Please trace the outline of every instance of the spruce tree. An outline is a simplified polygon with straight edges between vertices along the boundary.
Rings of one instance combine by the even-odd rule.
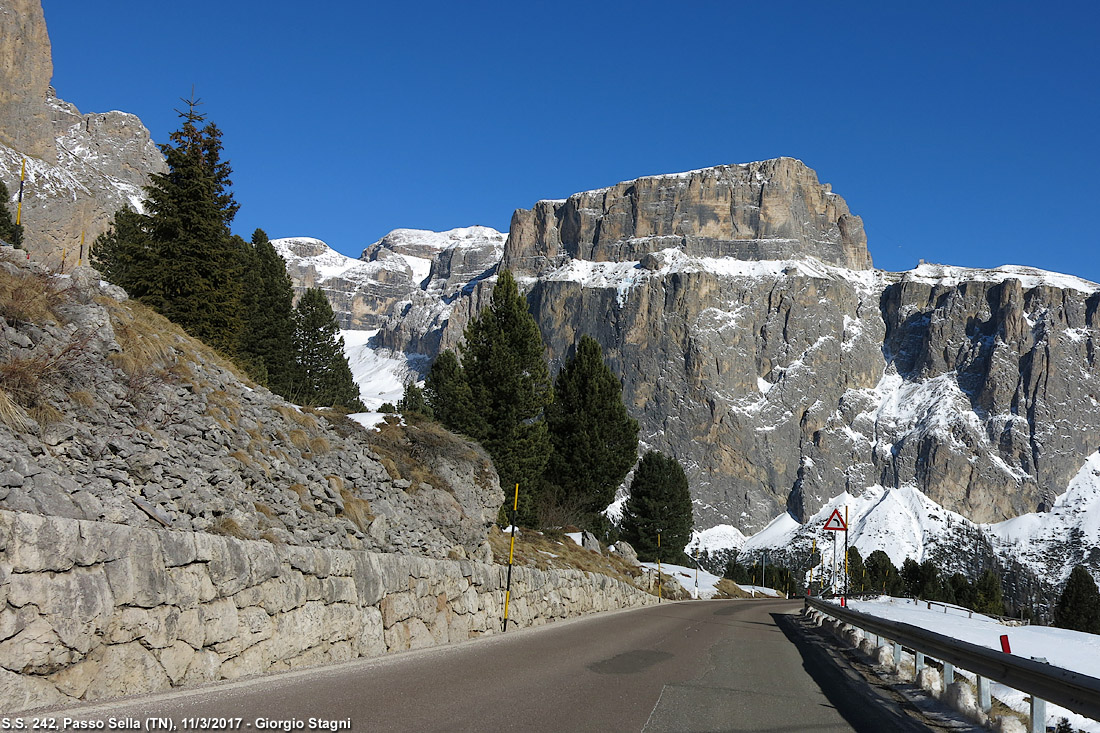
[[[1072,571],[1055,607],[1053,625],[1057,627],[1076,630],[1100,635],[1100,591],[1091,575],[1085,567],[1078,565]]]
[[[520,521],[530,526],[536,522],[537,499],[534,495],[550,452],[550,442],[542,412],[552,400],[553,394],[541,336],[511,273],[505,270],[499,273],[493,292],[491,305],[469,324],[465,332],[462,367],[475,415],[463,432],[479,441],[493,459],[507,496],[516,484],[520,484]],[[507,500],[503,506],[511,508],[511,502]]]
[[[320,289],[312,288],[304,293],[296,308],[294,341],[297,358],[298,382],[292,391],[294,399],[304,405],[323,406],[340,406],[353,411],[361,411],[365,409],[359,398],[359,392],[343,350],[343,341],[335,315],[324,293]]]
[[[554,401],[546,408],[546,421],[553,449],[544,476],[556,490],[558,500],[568,506],[576,506],[581,515],[578,520],[588,529],[600,530],[604,528],[601,514],[613,500],[615,492],[637,459],[638,423],[626,413],[619,381],[604,362],[601,347],[595,339],[584,334],[571,358],[560,371],[554,385]]]
[[[488,431],[483,420],[474,406],[472,394],[460,361],[453,351],[445,350],[437,356],[425,380],[424,397],[436,420],[452,431],[477,439],[483,438]]]
[[[10,196],[9,192],[3,181],[0,181],[0,240],[18,248],[22,245],[23,235],[23,228],[21,224],[17,225],[8,207]]]
[[[680,559],[684,548],[690,540],[692,527],[692,504],[686,476],[678,461],[655,451],[649,451],[643,457],[635,471],[630,488],[630,494],[625,505],[621,525],[621,536],[634,547],[640,559],[650,561],[657,559],[659,533],[661,557],[666,560]]]
[[[142,228],[151,245],[143,251],[132,246],[128,250],[140,256],[127,266],[127,288],[131,295],[185,328],[190,334],[228,354],[234,354],[242,324],[241,302],[242,252],[232,239],[228,228],[238,209],[230,190],[230,163],[221,159],[221,131],[196,110],[198,100],[185,100],[189,109],[178,112],[184,123],[170,135],[170,142],[160,146],[169,171],[155,174],[146,190],[148,215]]]
[[[419,387],[414,383],[407,383],[402,398],[397,404],[397,408],[402,414],[422,417],[429,419],[434,419],[434,414],[425,397],[424,390]]]
[[[135,282],[135,268],[145,267],[155,256],[146,228],[148,218],[128,208],[122,208],[116,212],[108,229],[99,235],[93,243],[89,253],[89,262],[107,281],[124,289],[132,295],[136,295]]]
[[[899,595],[902,591],[902,581],[898,571],[886,553],[882,550],[875,550],[870,554],[865,562],[870,589],[888,595]]]
[[[975,593],[976,599],[974,610],[984,614],[1004,615],[1005,611],[1003,599],[1003,591],[999,577],[990,569],[986,569],[981,575],[975,585]]]
[[[244,328],[240,338],[240,350],[242,359],[251,366],[254,376],[276,393],[288,398],[296,382],[296,363],[294,345],[294,292],[283,258],[276,252],[267,235],[262,229],[257,229],[252,236],[251,244],[246,250],[248,265],[245,272],[242,304],[244,308]]]

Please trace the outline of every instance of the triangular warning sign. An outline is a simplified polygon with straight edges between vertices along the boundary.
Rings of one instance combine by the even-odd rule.
[[[834,510],[824,525],[824,530],[837,531],[847,531],[846,524],[838,509],[834,509]]]

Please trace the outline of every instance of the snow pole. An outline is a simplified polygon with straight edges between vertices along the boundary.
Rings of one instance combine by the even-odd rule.
[[[78,267],[83,265],[82,263],[84,252],[85,236],[85,232],[86,231],[82,230],[81,235],[80,246],[78,260]]]
[[[811,562],[809,587],[807,589],[807,595],[811,594],[814,578],[814,573],[816,566],[813,562],[816,555],[816,537],[814,537],[812,547],[810,560]]]
[[[26,161],[24,157],[22,164],[19,190],[18,193],[18,197],[16,221],[18,227],[21,223],[21,209],[23,198],[25,175]]]
[[[846,596],[849,592],[849,588],[850,584],[849,579],[848,550],[849,545],[848,544],[848,507],[846,504],[845,509],[845,528],[844,532],[845,536],[844,574],[844,595]]]
[[[657,553],[658,575],[657,581],[658,583],[658,592],[659,604],[662,600],[661,563],[661,555],[660,551],[661,543],[661,534],[659,531],[657,534]]]
[[[511,536],[507,577],[503,625],[502,632],[506,632],[507,628],[508,620],[510,597],[510,587],[512,574],[518,505],[519,482],[515,486],[515,491],[513,508],[511,522]]]
[[[26,163],[26,159],[23,158],[22,163],[17,207],[16,222],[17,227],[21,226],[21,211],[23,199]],[[26,256],[29,261],[29,250],[27,250]],[[26,246],[22,248],[26,250]]]

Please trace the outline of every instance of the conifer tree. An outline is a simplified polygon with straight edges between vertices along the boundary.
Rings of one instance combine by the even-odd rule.
[[[882,550],[874,550],[868,557],[865,564],[871,589],[889,595],[897,595],[901,593],[902,583],[899,573],[887,554]]]
[[[178,112],[183,121],[180,129],[170,134],[170,142],[160,146],[168,166],[168,172],[155,174],[146,190],[148,215],[142,228],[149,238],[150,247],[128,267],[127,288],[130,294],[185,328],[190,334],[228,354],[234,354],[242,324],[241,301],[242,251],[231,239],[229,226],[239,207],[232,197],[229,162],[221,160],[221,132],[213,123],[204,124],[206,117],[195,110],[200,102],[191,98],[187,110]]]
[[[10,194],[5,184],[0,180],[0,240],[18,248],[22,245],[23,233],[23,228],[21,224],[17,225],[8,207]]]
[[[474,417],[463,432],[479,441],[493,459],[507,496],[516,483],[521,486],[519,519],[529,526],[536,522],[537,498],[534,494],[550,452],[550,442],[543,413],[553,394],[541,336],[511,273],[505,270],[499,273],[490,304],[466,329],[461,371],[469,388]]]
[[[1055,607],[1053,626],[1076,630],[1100,635],[1100,592],[1095,581],[1085,567],[1078,565],[1072,571]]]
[[[1003,598],[1003,591],[999,577],[991,569],[986,569],[979,578],[974,588],[976,599],[974,610],[984,614],[1001,615],[1005,613]]]
[[[297,356],[298,380],[292,396],[302,404],[318,406],[341,406],[353,411],[361,411],[365,409],[360,400],[358,386],[355,382],[346,357],[343,352],[343,340],[332,308],[321,289],[311,288],[303,295],[296,308],[294,341]]]
[[[228,355],[235,356],[243,323],[242,290],[245,251],[230,233],[229,226],[239,207],[232,197],[229,162],[221,160],[221,132],[212,122],[203,126],[206,117],[196,111],[199,100],[185,100],[189,109],[178,112],[183,121],[180,129],[170,134],[170,142],[160,146],[168,167],[168,172],[154,174],[145,190],[147,215],[124,210],[117,212],[111,228],[94,242],[90,260],[110,281],[126,289],[129,294],[185,328],[192,335]]]
[[[89,260],[92,266],[99,271],[106,280],[134,294],[134,268],[142,266],[156,256],[151,251],[152,244],[145,229],[146,217],[128,208],[124,207],[116,212],[108,229],[99,235],[93,243],[89,253]]]
[[[397,405],[397,409],[402,413],[406,415],[414,415],[430,419],[434,419],[434,413],[425,398],[424,390],[419,387],[414,383],[410,383],[406,385],[402,398]]]
[[[583,334],[573,356],[560,371],[554,385],[554,401],[546,408],[546,422],[553,448],[544,474],[564,504],[574,506],[581,512],[580,522],[588,529],[603,530],[602,513],[613,500],[615,492],[637,459],[638,423],[626,413],[619,381],[604,362],[601,347],[595,339]]]
[[[292,283],[286,271],[285,261],[275,250],[266,233],[258,228],[252,235],[251,245],[246,248],[248,266],[245,271],[243,292],[244,328],[240,338],[240,351],[243,360],[252,365],[253,376],[264,383],[274,392],[283,396],[289,396],[297,380],[294,341],[295,330]]]
[[[622,519],[621,536],[634,547],[640,559],[650,561],[657,559],[659,533],[661,557],[666,560],[680,557],[691,536],[692,525],[692,504],[686,476],[679,462],[656,451],[649,451],[643,457],[635,471]]]
[[[435,418],[450,430],[480,440],[487,432],[487,427],[474,407],[472,393],[457,355],[452,350],[445,350],[437,356],[425,380],[424,397]]]

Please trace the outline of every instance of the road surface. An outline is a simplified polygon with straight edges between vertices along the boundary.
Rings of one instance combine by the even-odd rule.
[[[203,719],[228,718],[236,730],[463,731],[644,731],[648,733],[704,731],[881,731],[905,729],[913,724],[891,707],[874,703],[828,661],[826,655],[795,632],[790,614],[801,609],[801,601],[742,600],[669,603],[566,621],[451,646],[179,692],[43,714],[61,724],[65,717],[103,721],[105,731],[135,720],[148,732],[147,718],[171,717],[176,731],[202,729]]]

